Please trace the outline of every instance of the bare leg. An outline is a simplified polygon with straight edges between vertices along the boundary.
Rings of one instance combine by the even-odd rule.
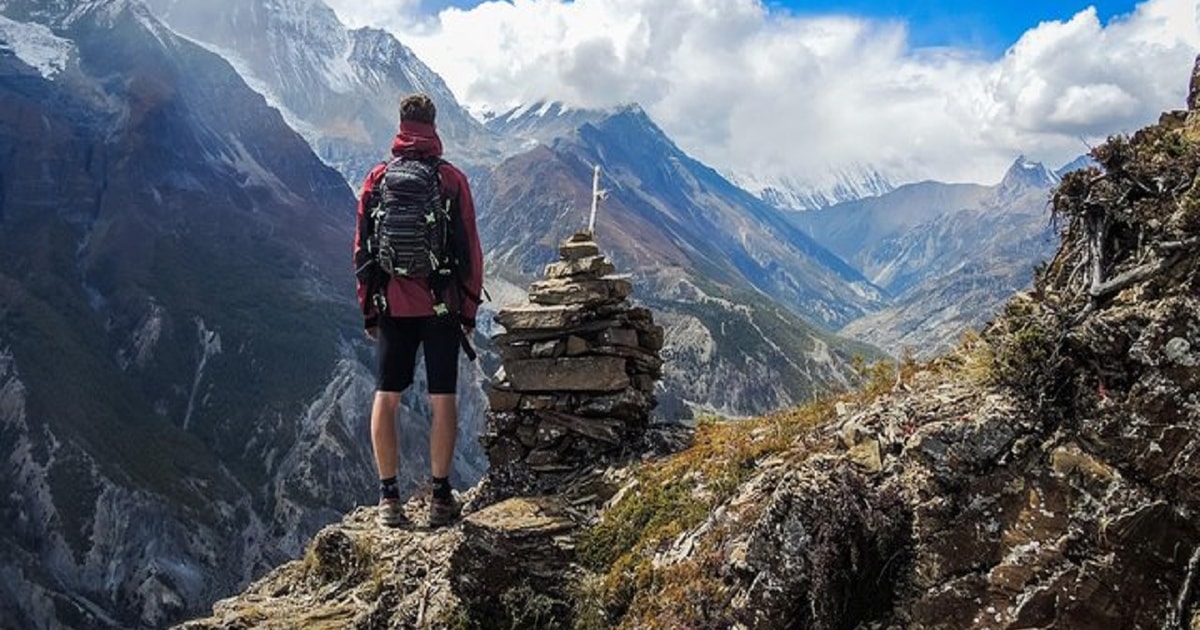
[[[450,473],[457,433],[457,419],[456,396],[452,394],[430,394],[430,400],[433,416],[430,438],[430,447],[431,471],[433,476],[441,478],[448,477]]]
[[[380,479],[386,479],[397,476],[398,458],[398,444],[395,418],[401,395],[394,392],[376,392],[373,405],[371,422],[373,447]]]

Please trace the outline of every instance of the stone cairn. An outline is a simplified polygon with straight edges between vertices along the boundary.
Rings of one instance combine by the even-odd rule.
[[[626,300],[633,288],[629,279],[613,275],[615,268],[602,253],[589,232],[581,232],[567,239],[560,247],[560,260],[547,266],[544,279],[533,283],[529,291],[529,305],[505,308],[495,318],[507,331],[494,338],[503,363],[489,392],[488,430],[481,440],[488,454],[492,478],[505,477],[528,491],[546,490],[571,473],[616,459],[636,448],[646,431],[655,401],[654,386],[662,374],[663,327],[655,325],[649,309],[631,306]]]

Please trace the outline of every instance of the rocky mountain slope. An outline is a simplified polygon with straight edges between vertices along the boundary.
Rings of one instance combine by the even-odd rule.
[[[359,503],[375,500],[365,412],[373,384],[350,289],[349,246],[352,226],[343,213],[354,201],[340,174],[322,164],[304,140],[221,58],[174,34],[138,2],[123,0],[7,1],[0,3],[0,445],[5,453],[0,481],[0,626],[27,628],[155,628],[194,612],[298,552],[312,533]],[[418,455],[405,457],[409,484],[424,471]],[[460,466],[459,475],[473,481],[482,471]]]
[[[1193,516],[1200,505],[1200,352],[1200,62],[1187,112],[1173,112],[1130,139],[1115,138],[1093,152],[1101,167],[1068,175],[1053,197],[1063,243],[1028,293],[1013,299],[984,334],[932,363],[877,367],[869,385],[860,392],[749,422],[701,424],[694,445],[673,457],[602,470],[556,495],[481,504],[458,526],[433,532],[380,530],[369,525],[370,511],[361,510],[317,536],[304,561],[286,565],[188,629],[329,623],[351,628],[395,626],[475,628],[1005,628],[1200,628],[1200,531]]]
[[[495,263],[525,275],[533,272],[554,253],[555,243],[586,221],[591,199],[592,166],[601,165],[607,197],[604,214],[597,223],[598,236],[613,249],[614,259],[632,269],[691,269],[689,274],[727,285],[740,284],[761,291],[816,323],[839,325],[879,303],[879,292],[858,273],[786,221],[774,210],[681,151],[637,105],[631,105],[588,121],[539,148],[506,161],[494,171],[486,186],[490,201],[483,229],[493,248]]]
[[[925,358],[952,347],[962,332],[987,322],[1011,296],[1029,286],[1034,266],[1046,260],[1053,252],[1054,241],[1049,211],[1049,193],[1059,180],[1058,175],[1022,157],[1016,160],[998,186],[926,182],[908,185],[881,196],[795,216],[795,222],[889,293],[889,305],[840,328],[841,334],[871,343],[899,355],[905,348]]]
[[[348,29],[322,0],[146,0],[154,12],[172,28],[227,58],[254,88],[260,91],[311,144],[323,160],[338,169],[349,181],[359,183],[371,167],[385,157],[396,128],[400,95],[420,91],[427,92],[437,105],[439,129],[451,155],[460,163],[478,164],[498,160],[498,140],[461,107],[442,79],[391,34],[375,28]]]
[[[874,350],[836,338],[808,322],[838,326],[878,306],[880,291],[785,220],[779,213],[685,154],[635,105],[606,112],[567,110],[551,104],[517,110],[492,122],[500,128],[520,131],[545,142],[502,163],[479,183],[479,197],[488,201],[479,223],[493,272],[518,283],[529,282],[556,253],[558,241],[586,224],[591,201],[593,165],[600,165],[607,196],[596,224],[597,239],[620,268],[635,272],[635,297],[659,311],[669,332],[663,413],[692,406],[738,415],[763,412],[810,398],[817,391],[844,386],[855,379],[851,367],[855,355],[873,356]]]

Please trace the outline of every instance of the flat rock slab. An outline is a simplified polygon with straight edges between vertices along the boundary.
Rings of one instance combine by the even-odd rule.
[[[616,446],[620,445],[624,423],[618,420],[597,418],[587,418],[565,413],[550,411],[544,411],[539,414],[545,424],[551,425],[596,441]]]
[[[486,392],[490,410],[495,411],[511,411],[517,409],[521,401],[521,393],[489,387]]]
[[[457,577],[453,590],[475,619],[507,619],[513,614],[506,609],[506,601],[520,596],[521,586],[543,596],[542,603],[557,602],[549,614],[562,619],[568,612],[564,592],[567,582],[563,577],[572,559],[574,522],[567,516],[563,500],[555,497],[512,498],[488,507],[465,518],[462,524],[463,543],[451,559]],[[512,627],[527,627],[516,623]],[[496,627],[510,627],[507,623]]]
[[[639,347],[639,336],[638,331],[632,329],[620,328],[614,328],[603,331],[599,338],[601,343],[607,345],[619,345],[633,347]]]
[[[465,518],[463,528],[468,537],[468,543],[478,547],[480,542],[491,548],[502,547],[498,540],[527,540],[531,538],[543,538],[564,533],[574,528],[575,524],[566,514],[562,501],[556,497],[518,497],[488,507]]]
[[[598,255],[578,259],[552,263],[547,266],[544,274],[547,278],[554,279],[566,278],[578,276],[593,277],[601,277],[615,272],[615,267],[603,256]]]
[[[535,359],[507,362],[505,368],[507,377],[513,389],[523,392],[613,392],[622,390],[629,386],[630,378],[626,371],[626,359],[620,357],[600,356],[577,358]]]
[[[600,255],[600,248],[594,241],[584,241],[582,242],[567,242],[560,246],[559,252],[562,260],[569,261]]]
[[[529,293],[529,300],[536,304],[559,305],[600,305],[620,302],[632,293],[632,284],[626,279],[604,279],[576,280],[552,279],[533,283]]]
[[[508,308],[501,311],[495,316],[495,321],[503,326],[509,331],[540,330],[552,330],[572,328],[585,322],[589,317],[589,313],[577,306],[527,306]]]

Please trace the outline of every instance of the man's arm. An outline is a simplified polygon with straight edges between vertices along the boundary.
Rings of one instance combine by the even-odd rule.
[[[477,227],[475,207],[467,178],[460,170],[451,166],[453,175],[458,184],[455,197],[458,205],[458,216],[461,222],[462,245],[465,265],[460,269],[462,288],[465,294],[460,307],[463,326],[468,329],[474,329],[483,286],[483,255]]]

